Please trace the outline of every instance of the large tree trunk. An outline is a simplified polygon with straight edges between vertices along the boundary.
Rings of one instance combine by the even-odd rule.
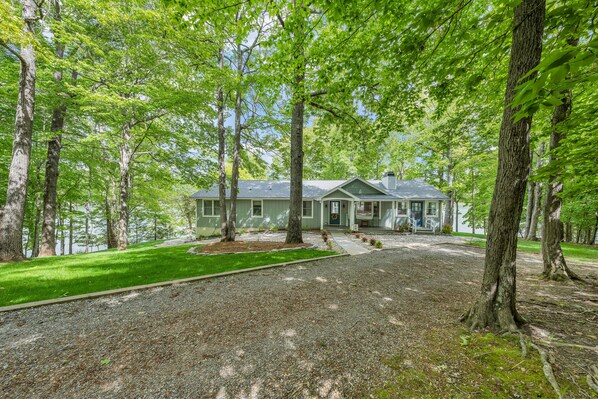
[[[528,235],[527,234],[526,239],[531,240],[538,241],[537,233],[538,223],[540,213],[542,208],[543,192],[543,184],[540,182],[536,182],[534,186],[535,191],[534,194],[534,201],[533,208]],[[541,142],[538,151],[536,163],[536,170],[539,170],[542,166],[542,158],[544,154],[545,148],[544,142]]]
[[[516,308],[516,259],[517,237],[528,176],[530,172],[529,133],[532,120],[531,115],[514,122],[514,116],[518,109],[510,106],[518,84],[534,78],[534,74],[522,80],[523,76],[537,65],[541,57],[545,7],[545,0],[523,0],[515,9],[511,55],[499,141],[498,167],[496,183],[491,204],[485,261],[485,266],[480,296],[472,307],[464,316],[464,320],[471,329],[490,327],[505,330],[516,330],[523,320],[519,315]]]
[[[288,224],[288,229],[286,239],[286,243],[302,243],[302,185],[303,163],[303,148],[302,150],[303,138],[304,104],[303,98],[294,103],[291,126],[291,155],[290,204]],[[296,83],[298,87],[303,80],[304,75],[296,76]]]
[[[217,126],[219,142],[218,152],[219,170],[219,196],[220,214],[221,236],[221,241],[227,241],[227,227],[226,194],[226,165],[225,150],[226,132],[224,124],[224,95],[222,86],[219,86],[217,94],[217,103],[218,117]],[[219,48],[219,67],[223,73],[224,65],[224,51],[222,47]]]
[[[286,239],[286,243],[302,243],[302,205],[303,159],[304,155],[303,148],[303,133],[305,101],[304,84],[306,67],[304,50],[302,44],[305,39],[302,35],[304,28],[300,23],[294,37],[295,43],[295,57],[294,61],[296,62],[292,99],[293,106],[291,123],[290,152],[290,201]]]
[[[40,257],[49,256],[54,256],[56,244],[54,237],[56,210],[57,183],[59,174],[59,166],[62,136],[61,135],[64,125],[66,106],[61,101],[52,113],[51,131],[54,135],[48,142],[44,188],[42,235],[40,253]],[[61,20],[60,5],[60,1],[54,1],[54,19]],[[55,54],[58,59],[64,58],[64,47],[57,41]],[[54,73],[54,78],[57,83],[62,82],[62,71],[57,69]]]
[[[543,272],[544,277],[555,280],[566,280],[572,278],[578,278],[578,276],[569,269],[566,263],[561,246],[561,242],[564,237],[564,231],[563,224],[560,218],[562,202],[560,195],[563,189],[560,173],[550,175],[548,183],[543,218],[542,243],[542,250],[544,267]],[[549,162],[553,164],[559,160],[554,152],[560,146],[560,141],[566,137],[566,134],[558,130],[561,129],[560,123],[568,119],[571,109],[571,91],[567,91],[563,99],[563,104],[556,106],[553,113],[552,120],[552,129],[549,146],[550,154]]]
[[[36,66],[36,58],[33,45],[30,44],[21,48],[19,56],[20,64],[20,71],[18,95],[16,110],[15,129],[11,161],[9,171],[6,199],[5,205],[0,211],[0,262],[19,260],[23,259],[22,233],[26,203],[30,157],[31,152],[35,98]],[[25,22],[24,32],[35,35],[34,27],[37,16],[37,6],[34,0],[22,0],[22,16]]]
[[[106,188],[105,197],[105,209],[106,231],[106,238],[107,248],[117,248],[117,235],[113,218],[113,209],[116,207],[115,202],[113,207],[113,202],[111,196],[111,192],[110,185],[107,184]]]
[[[236,234],[236,211],[238,188],[240,161],[241,138],[242,124],[241,126],[242,104],[242,92],[240,87],[236,90],[235,109],[235,130],[234,137],[233,160],[231,182],[230,205],[230,210],[227,237],[227,241],[234,241]],[[243,65],[244,57],[240,44],[237,47],[237,68],[239,80],[242,78],[243,72]]]
[[[572,224],[570,220],[568,220],[565,224],[565,236],[564,238],[566,242],[572,242],[573,238],[573,228]]]
[[[128,245],[128,205],[129,193],[130,171],[130,165],[132,157],[132,150],[130,146],[130,141],[131,137],[130,130],[130,123],[128,122],[123,126],[122,141],[120,148],[119,168],[120,172],[119,193],[119,210],[117,236],[117,246],[118,250],[126,250]]]
[[[40,257],[56,255],[55,250],[56,246],[54,230],[55,230],[56,210],[57,184],[59,172],[59,165],[61,146],[61,134],[59,133],[62,129],[64,124],[64,113],[66,109],[63,105],[53,111],[51,130],[56,135],[48,141],[48,149],[46,163],[46,171],[45,176],[43,209],[42,236],[40,252]]]

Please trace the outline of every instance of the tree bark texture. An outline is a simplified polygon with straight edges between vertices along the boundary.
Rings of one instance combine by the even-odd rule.
[[[303,146],[303,133],[305,101],[304,94],[304,88],[305,72],[306,68],[302,34],[304,30],[304,24],[300,23],[294,38],[295,42],[295,73],[293,85],[293,94],[292,98],[293,104],[291,121],[290,154],[290,201],[286,239],[286,243],[302,243],[302,203],[303,161],[304,157]]]
[[[286,243],[302,243],[302,202],[303,154],[303,134],[304,112],[304,103],[303,99],[298,99],[294,104],[292,113],[291,130],[291,157],[290,204],[287,235],[286,238]],[[300,86],[304,78],[304,74],[295,76],[296,85]]]
[[[217,126],[219,143],[218,150],[219,174],[219,196],[220,214],[221,236],[221,241],[227,241],[227,232],[228,226],[227,222],[226,199],[226,161],[225,154],[226,132],[224,124],[224,95],[222,86],[219,86],[217,94],[217,109],[218,113],[217,120]],[[219,67],[223,72],[224,66],[224,49],[220,46],[219,53]]]
[[[562,202],[560,195],[563,189],[563,184],[561,178],[560,173],[553,173],[549,178],[544,208],[542,237],[543,271],[544,277],[554,280],[565,280],[579,277],[569,269],[566,263],[561,246],[561,242],[564,238],[564,227],[560,217]],[[562,127],[558,124],[567,120],[571,111],[572,104],[571,99],[572,99],[571,90],[565,93],[562,104],[555,107],[552,117],[552,130],[550,138],[549,149],[550,153],[549,162],[553,164],[558,161],[555,151],[560,146],[560,141],[566,137],[565,133],[561,131]]]
[[[464,320],[469,327],[473,329],[489,327],[501,330],[516,330],[523,321],[516,310],[516,255],[517,237],[528,176],[530,172],[530,156],[529,135],[532,119],[530,115],[514,123],[514,116],[518,109],[510,106],[516,91],[517,85],[534,77],[533,75],[523,79],[521,78],[537,65],[541,57],[545,7],[545,0],[524,0],[515,8],[511,54],[505,96],[503,116],[500,130],[497,179],[491,203],[484,272],[480,296],[469,311],[464,316]]]
[[[106,236],[107,248],[117,248],[117,235],[113,215],[114,211],[113,211],[116,207],[116,200],[112,198],[110,186],[114,186],[114,181],[110,178],[111,184],[106,186],[105,201],[105,208],[106,230]]]
[[[565,223],[565,234],[564,232],[565,237],[564,238],[566,242],[572,242],[573,238],[573,227],[571,222],[570,220]]]
[[[231,182],[230,205],[230,210],[227,237],[227,241],[234,241],[236,234],[236,212],[238,188],[240,161],[241,137],[242,127],[241,123],[242,107],[242,102],[243,98],[241,88],[238,88],[236,92],[235,105],[235,128],[233,150],[233,160]],[[237,68],[239,81],[243,73],[243,64],[244,58],[240,43],[237,47]]]
[[[42,235],[40,253],[40,257],[47,256],[54,256],[56,246],[54,230],[55,230],[56,206],[57,185],[59,174],[59,167],[61,144],[66,108],[65,104],[61,101],[53,110],[52,114],[51,131],[54,135],[48,142],[44,188]],[[64,58],[64,47],[59,43],[57,43],[55,53],[57,58],[61,59]],[[60,1],[54,1],[54,18],[60,21]],[[58,83],[62,81],[62,71],[57,69],[54,73],[54,80]]]
[[[33,45],[30,44],[21,48],[19,57],[20,61],[20,72],[15,123],[15,129],[5,205],[0,212],[0,262],[19,260],[23,259],[22,233],[26,204],[27,188],[29,176],[29,169],[32,141],[35,99],[36,67],[36,57]],[[34,34],[34,27],[37,17],[37,6],[34,0],[22,0],[22,16],[25,23],[24,30],[28,33]]]
[[[530,222],[530,226],[528,234],[526,238],[529,240],[537,241],[538,239],[537,235],[539,216],[542,208],[543,194],[543,190],[544,188],[542,182],[536,182],[534,185],[534,198],[533,209],[531,218]],[[544,142],[541,142],[539,148],[536,161],[536,170],[539,170],[542,166],[542,158],[544,154],[545,150],[545,146]]]
[[[117,236],[117,246],[118,250],[126,250],[128,245],[128,205],[129,193],[130,171],[130,165],[132,158],[132,150],[130,145],[131,135],[129,121],[123,126],[122,135],[122,142],[120,146],[120,153],[119,168],[120,172],[119,191],[119,210]]]

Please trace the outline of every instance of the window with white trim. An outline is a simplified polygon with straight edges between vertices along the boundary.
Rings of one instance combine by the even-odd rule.
[[[263,217],[263,200],[252,200],[252,216],[255,217]]]
[[[380,216],[380,202],[376,201],[377,202],[373,202],[373,217],[375,218],[379,218]]]
[[[313,201],[309,200],[307,201],[303,201],[302,206],[302,217],[305,218],[313,218]]]
[[[407,215],[407,202],[403,201],[399,202],[397,202],[397,215]]]
[[[203,200],[203,216],[213,217],[218,216],[220,216],[220,205],[219,200]]]
[[[426,215],[429,216],[436,216],[437,214],[437,203],[435,202],[428,202],[427,205]]]

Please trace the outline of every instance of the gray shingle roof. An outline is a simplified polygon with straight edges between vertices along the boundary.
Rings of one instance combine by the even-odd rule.
[[[393,190],[386,189],[380,180],[369,180],[368,182],[384,191],[388,192],[390,195],[359,195],[359,199],[368,200],[393,199],[393,198],[404,199],[447,199],[448,197],[432,186],[422,181],[416,180],[397,180],[397,189]],[[290,180],[239,180],[238,199],[259,198],[285,199],[290,197]],[[303,180],[303,197],[311,199],[319,198],[323,195],[346,182],[345,180]],[[191,196],[191,198],[218,198],[218,186],[216,185],[206,190],[200,190]],[[230,196],[230,189],[227,189],[226,197]]]
[[[427,183],[421,180],[396,180],[396,189],[392,190],[387,189],[385,190],[397,198],[406,199],[434,199],[445,200],[449,198],[439,190]],[[370,183],[377,185],[383,188],[384,186],[380,180],[371,180]]]

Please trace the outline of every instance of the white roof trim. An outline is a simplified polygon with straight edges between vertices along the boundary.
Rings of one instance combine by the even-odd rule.
[[[325,198],[328,195],[336,191],[339,191],[347,195],[353,199],[355,200],[359,200],[360,199],[349,192],[341,188],[340,186],[344,185],[344,183],[329,191],[320,197],[315,199],[320,200],[321,200]]]
[[[382,194],[388,195],[392,197],[392,194],[374,185],[358,176],[354,176],[354,177],[340,184],[322,195],[319,199],[321,199],[325,197],[336,190],[340,190],[345,193],[349,195],[354,199],[359,200],[359,198],[346,191],[342,189],[342,187],[356,180],[358,180],[373,188],[378,191]]]

